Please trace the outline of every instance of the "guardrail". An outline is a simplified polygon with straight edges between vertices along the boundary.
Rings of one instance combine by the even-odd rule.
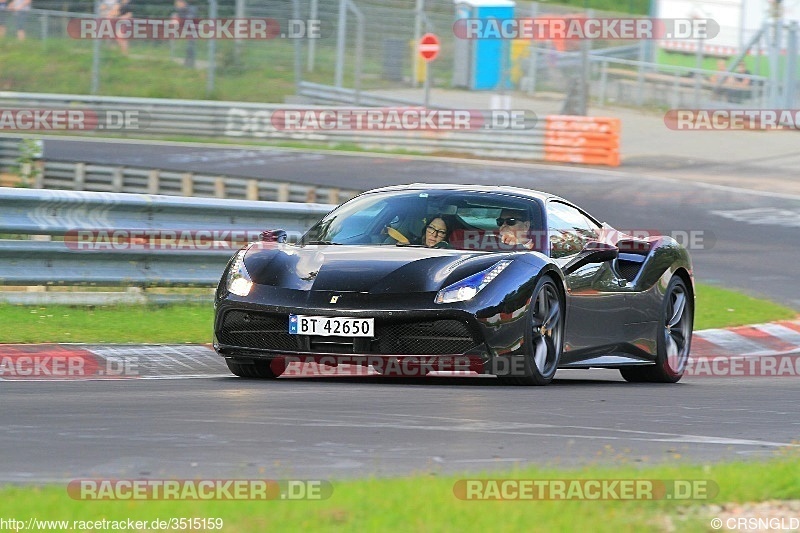
[[[0,186],[28,185],[40,189],[62,189],[67,190],[169,195],[285,202],[321,202],[340,204],[362,191],[319,186],[311,184],[299,184],[216,174],[211,175],[147,168],[116,166],[46,160],[36,160],[23,165],[19,163],[21,139],[0,136],[0,170],[20,167],[20,175],[14,177],[0,176]]]
[[[134,135],[181,135],[219,137],[233,139],[267,139],[314,142],[331,145],[352,144],[371,149],[419,151],[423,153],[441,151],[465,153],[482,156],[537,160],[544,160],[548,142],[545,135],[546,121],[541,119],[530,129],[419,130],[374,129],[293,131],[277,127],[272,123],[273,112],[286,110],[288,106],[248,103],[73,95],[0,92],[0,108],[67,109],[84,112],[93,119],[85,121],[93,131],[104,133],[111,131]],[[137,124],[123,121],[118,129],[114,130],[101,118],[112,116],[118,121],[127,114],[133,114]],[[303,109],[331,109],[326,107],[303,105]],[[371,96],[362,94],[362,101]],[[581,162],[578,157],[573,162]]]
[[[0,233],[6,238],[0,239],[0,285],[12,286],[33,285],[54,286],[71,285],[122,286],[215,286],[225,265],[237,247],[225,247],[225,239],[249,237],[264,229],[283,228],[293,237],[297,237],[331,209],[333,205],[172,197],[168,196],[0,188]],[[97,238],[81,240],[80,230],[91,236],[103,235],[106,239],[101,247]],[[181,239],[189,239],[189,245],[181,247]],[[202,241],[198,236],[200,232],[206,232]]]

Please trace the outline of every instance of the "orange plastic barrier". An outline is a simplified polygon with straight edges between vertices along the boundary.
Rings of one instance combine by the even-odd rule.
[[[545,117],[545,161],[578,163],[599,165],[620,166],[619,148],[621,119],[605,117],[593,117],[562,115],[550,115]]]

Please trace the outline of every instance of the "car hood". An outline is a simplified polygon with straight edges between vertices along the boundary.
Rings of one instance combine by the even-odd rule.
[[[378,246],[316,245],[299,246],[278,244],[266,249],[257,245],[250,248],[245,256],[244,263],[254,283],[283,288],[317,291],[359,292],[376,294],[422,292],[432,292],[491,266],[510,254],[414,247]]]

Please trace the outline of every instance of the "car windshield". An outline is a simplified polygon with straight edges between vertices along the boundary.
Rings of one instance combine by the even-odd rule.
[[[357,197],[334,210],[315,225],[301,238],[299,244],[416,246],[423,247],[486,251],[510,251],[532,241],[531,235],[540,233],[542,217],[540,205],[535,200],[494,193],[444,190],[414,190],[370,193]],[[518,239],[510,244],[500,237],[500,228],[504,225],[513,229]],[[535,249],[530,244],[527,249]]]

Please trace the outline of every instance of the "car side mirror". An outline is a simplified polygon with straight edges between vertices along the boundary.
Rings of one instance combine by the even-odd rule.
[[[619,249],[613,245],[596,241],[588,241],[581,251],[562,268],[565,275],[571,274],[587,264],[596,263],[600,263],[612,260],[618,257]]]
[[[288,236],[286,231],[282,229],[275,229],[273,230],[267,230],[260,233],[260,241],[264,242],[268,242],[283,243],[287,242]]]

